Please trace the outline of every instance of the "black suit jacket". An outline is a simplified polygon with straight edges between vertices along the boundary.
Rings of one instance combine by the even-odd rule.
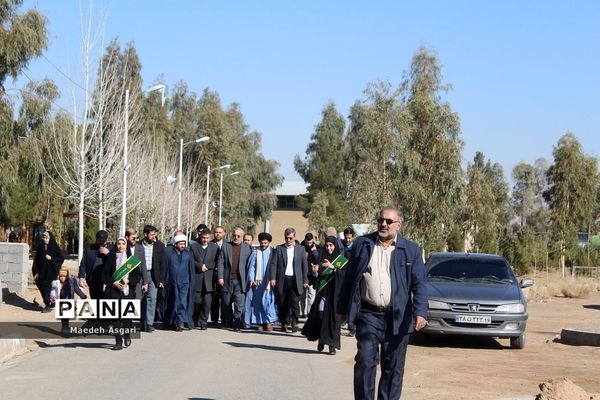
[[[283,244],[276,247],[274,257],[272,256],[270,260],[271,264],[269,268],[270,280],[275,280],[276,284],[275,288],[278,293],[283,293],[284,287],[285,273],[287,262],[287,246]],[[295,279],[297,294],[300,295],[304,292],[304,284],[308,282],[308,263],[304,247],[298,244],[294,246],[293,268]]]
[[[194,260],[195,270],[197,276],[196,285],[197,291],[201,291],[202,289],[208,292],[212,292],[215,291],[215,286],[214,273],[216,269],[219,252],[219,248],[217,244],[213,242],[208,243],[208,247],[206,249],[202,249],[202,245],[196,242],[190,243],[189,247]],[[202,272],[202,265],[204,264],[208,270],[206,272]]]
[[[229,291],[229,285],[231,270],[232,246],[230,242],[226,242],[222,245],[217,265],[218,271],[218,279],[224,279],[224,283],[223,290]],[[252,253],[252,249],[250,245],[242,243],[241,248],[238,269],[238,273],[240,280],[242,292],[245,293],[247,289],[247,278],[248,262]]]
[[[101,279],[97,282],[91,282],[96,277],[101,278],[101,273],[98,273],[94,267],[96,260],[96,258],[99,253],[99,244],[93,244],[88,247],[84,249],[84,251],[79,268],[78,277],[81,278],[85,278],[88,285],[93,283],[97,285],[101,284]],[[103,264],[97,267],[96,268],[102,269],[105,260],[108,255],[104,255],[100,254],[100,258],[103,260]],[[113,245],[109,243],[107,245],[109,251],[113,251]]]

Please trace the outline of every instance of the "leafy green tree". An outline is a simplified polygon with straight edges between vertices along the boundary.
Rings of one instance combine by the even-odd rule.
[[[306,151],[306,158],[302,161],[299,155],[295,156],[294,163],[295,169],[308,185],[308,192],[300,202],[304,209],[305,216],[309,218],[309,224],[314,225],[317,221],[311,221],[311,209],[318,193],[327,198],[326,219],[325,226],[334,226],[339,229],[347,223],[345,196],[344,174],[345,154],[344,149],[345,145],[344,140],[345,122],[343,116],[337,111],[334,103],[330,103],[322,110],[322,119],[316,127]]]
[[[499,226],[508,224],[509,220],[513,216],[513,212],[510,201],[508,181],[507,183],[502,166],[498,163],[492,163],[489,159],[486,165],[486,174],[489,180],[494,193],[496,214],[497,216]]]
[[[0,225],[8,225],[10,221],[10,217],[8,207],[8,192],[11,181],[10,178],[15,176],[15,166],[12,162],[11,158],[16,145],[17,140],[14,134],[13,123],[13,104],[8,97],[0,98],[0,168],[3,172],[0,175]]]
[[[19,171],[18,163],[15,158],[19,153],[18,132],[13,120],[14,107],[11,100],[6,94],[4,85],[7,78],[11,77],[15,80],[24,68],[26,68],[30,60],[41,55],[47,44],[46,17],[37,10],[29,10],[20,14],[19,9],[24,2],[20,0],[0,0],[0,141],[0,168],[3,172],[0,178],[0,226],[3,232],[3,226],[22,219],[11,216],[10,203],[10,192],[14,193],[23,191],[11,185],[18,184],[17,176]],[[12,207],[18,207],[17,203],[13,200]]]
[[[413,57],[409,74],[401,86],[405,101],[405,110],[407,129],[402,138],[402,146],[398,153],[398,172],[394,187],[398,196],[397,201],[405,212],[407,221],[406,227],[408,235],[423,245],[426,252],[444,248],[449,233],[453,228],[452,224],[458,219],[456,214],[460,204],[462,184],[461,154],[463,142],[460,138],[460,123],[458,114],[451,109],[450,104],[442,100],[441,94],[450,90],[451,86],[442,84],[441,65],[436,55],[425,47],[421,47]]]
[[[193,111],[199,118],[188,120],[197,122],[188,125],[187,134],[190,139],[200,136],[209,136],[211,140],[198,146],[191,146],[188,155],[187,167],[191,172],[191,181],[196,182],[203,200],[196,202],[204,206],[206,165],[211,167],[210,190],[209,196],[210,204],[218,203],[220,172],[224,173],[222,216],[226,231],[238,225],[248,231],[253,228],[256,220],[267,218],[275,205],[276,199],[273,193],[276,187],[281,184],[282,178],[276,171],[278,163],[264,158],[261,153],[261,136],[258,132],[250,131],[238,104],[231,104],[227,109],[223,109],[220,98],[217,92],[205,89],[194,108],[186,98],[196,96],[190,93],[172,102],[183,112],[183,110]],[[217,225],[218,207],[209,206],[209,224]],[[232,169],[216,171],[215,168],[229,163]],[[239,171],[239,175],[224,178],[232,171]],[[197,213],[197,217],[204,216],[204,207]],[[183,117],[176,126],[184,126]]]
[[[477,152],[473,161],[467,168],[466,206],[467,214],[466,220],[470,228],[473,241],[474,248],[476,252],[494,253],[498,250],[498,213],[496,207],[496,195],[489,174],[483,153]]]
[[[47,32],[46,28],[47,20],[45,16],[36,10],[29,10],[22,14],[18,12],[19,7],[23,4],[23,0],[0,0],[0,95],[3,95],[4,89],[4,83],[7,77],[11,77],[16,79],[23,69],[26,68],[30,60],[41,55],[43,51],[47,46]]]
[[[228,148],[229,154],[226,158],[240,174],[224,180],[223,190],[227,200],[224,204],[223,217],[226,221],[225,225],[230,228],[237,226],[244,228],[247,232],[251,232],[257,220],[265,220],[270,214],[276,203],[275,188],[282,184],[283,178],[277,172],[278,162],[266,159],[261,153],[261,133],[254,131],[249,131],[238,104],[232,104],[226,111],[226,120],[228,128],[234,133],[234,144]]]
[[[518,217],[519,216],[521,228],[527,224],[527,218],[535,212],[537,203],[541,189],[540,183],[538,181],[536,176],[534,167],[529,164],[521,162],[513,168],[512,177],[515,183],[513,187],[513,200]]]
[[[584,154],[580,143],[572,133],[568,133],[560,138],[553,151],[554,162],[547,171],[548,185],[548,190],[544,192],[544,196],[550,207],[550,227],[555,249],[560,257],[559,261],[564,273],[565,263],[575,258],[578,251],[577,232],[588,230],[588,226],[593,220],[593,212],[599,183],[597,159]]]
[[[37,159],[33,156],[35,148],[34,142],[39,134],[45,130],[50,110],[51,101],[58,97],[58,91],[54,83],[48,80],[44,80],[40,82],[29,82],[21,92],[20,102],[17,119],[13,121],[12,116],[8,116],[3,125],[7,129],[2,131],[2,135],[5,139],[3,148],[5,151],[0,162],[3,172],[0,185],[4,187],[4,196],[1,208],[5,219],[1,223],[13,226],[20,226],[25,227],[33,222],[43,223],[48,219],[49,209],[49,200],[45,188],[47,184]],[[8,109],[12,110],[12,103]]]
[[[399,176],[397,164],[402,141],[402,133],[405,123],[398,91],[392,89],[391,83],[383,82],[370,84],[364,92],[364,99],[354,104],[351,110],[349,130],[347,136],[346,159],[345,167],[346,171],[345,177],[348,214],[354,218],[350,223],[372,223],[382,205],[392,205],[397,204],[395,190]]]
[[[329,227],[329,219],[327,213],[329,206],[329,199],[327,193],[323,191],[317,191],[314,196],[312,206],[307,216],[309,223],[309,228],[318,232],[324,233],[327,227]]]

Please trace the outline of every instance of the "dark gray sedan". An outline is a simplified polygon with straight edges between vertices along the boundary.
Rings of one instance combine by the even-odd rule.
[[[525,345],[525,333],[527,317],[527,303],[520,289],[534,284],[532,280],[518,281],[505,258],[497,255],[474,253],[433,253],[426,264],[429,305],[429,315],[428,324],[422,332],[429,334],[447,335],[452,334],[486,336],[510,339],[510,348],[523,349]]]

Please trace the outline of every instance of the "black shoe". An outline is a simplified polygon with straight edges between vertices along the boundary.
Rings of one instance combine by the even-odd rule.
[[[123,345],[120,343],[115,344],[112,348],[112,350],[116,351],[121,350],[123,349]]]
[[[131,337],[127,336],[124,339],[124,345],[125,347],[129,347],[130,346],[132,342],[131,341]]]
[[[298,325],[296,324],[295,323],[292,327],[292,332],[295,332],[293,333],[300,331],[300,329]]]
[[[42,311],[42,313],[48,313],[52,311],[52,309],[48,306],[46,306]]]
[[[320,343],[319,343],[317,347],[318,352],[322,352],[324,349],[324,344]]]
[[[356,332],[354,331],[349,331],[348,334],[349,337],[354,337]]]
[[[329,354],[331,355],[335,355],[336,353],[336,349],[334,347],[330,346],[329,347]]]
[[[155,331],[155,328],[153,326],[149,326],[146,328],[146,332],[149,333],[151,333]]]

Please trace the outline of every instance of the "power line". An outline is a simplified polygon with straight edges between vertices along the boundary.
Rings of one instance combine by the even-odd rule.
[[[53,67],[62,75],[72,83],[76,86],[81,89],[85,92],[86,90],[81,85],[76,82],[69,76],[65,73],[49,59],[43,54],[42,53],[42,57]]]
[[[84,121],[84,119],[74,114],[69,110],[66,109],[58,104],[53,100],[52,99],[44,98],[44,99],[49,101],[58,108],[63,111],[82,122]],[[24,89],[17,89],[19,90],[26,93],[32,94],[38,97],[43,97],[36,93],[32,91]],[[35,81],[31,78],[29,77],[25,71],[21,71],[26,78],[32,83],[35,84]]]

